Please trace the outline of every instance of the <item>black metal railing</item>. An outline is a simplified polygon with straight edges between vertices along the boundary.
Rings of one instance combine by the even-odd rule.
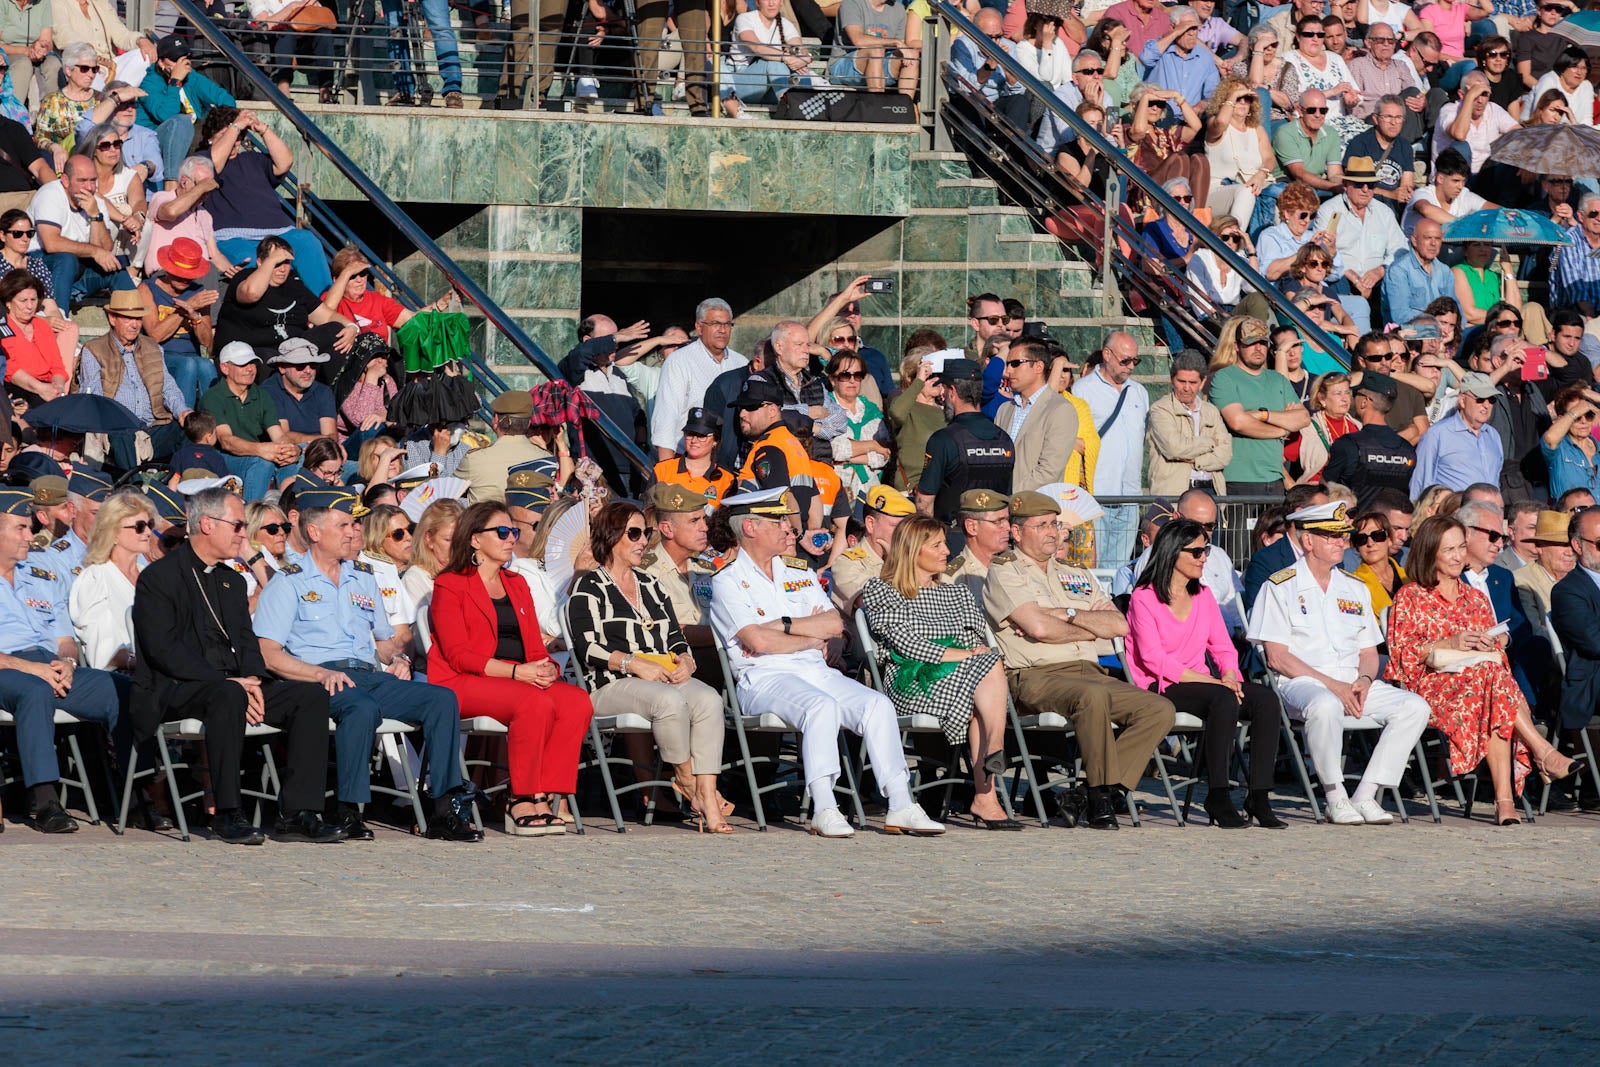
[[[1198,343],[1214,335],[1202,322],[1215,311],[1180,272],[1169,271],[1149,254],[1136,222],[1122,215],[1128,189],[1137,189],[1150,204],[1185,226],[1195,240],[1241,277],[1246,290],[1261,293],[1276,314],[1298,329],[1308,342],[1348,367],[1351,359],[1342,344],[1161,187],[1160,183],[1133,164],[1123,150],[1071,108],[947,0],[933,0],[936,16],[928,28],[941,36],[958,30],[996,69],[1022,85],[1034,111],[1045,110],[1077,136],[1111,167],[1104,198],[1095,197],[1060,173],[1051,159],[1045,167],[1011,167],[1005,174],[1021,183],[1033,209],[1048,218],[1079,205],[1094,208],[1100,213],[1102,286],[1111,294],[1117,282],[1138,293],[1156,310]],[[1004,166],[1018,161],[1036,162],[1044,156],[1027,130],[1021,130],[993,110],[975,85],[947,66],[942,84],[950,97],[939,112],[968,143],[967,150],[981,166]],[[925,29],[925,51],[943,55],[949,49],[929,40]],[[1173,300],[1173,288],[1183,293],[1186,300]],[[948,106],[958,99],[962,107]]]
[[[553,381],[562,377],[556,364],[503,309],[438,246],[436,242],[325,134],[296,104],[278,89],[268,76],[191,0],[171,0],[182,15],[251,86],[258,99],[271,104],[291,123],[309,149],[325,157],[406,240],[443,275],[450,286],[464,301],[477,309],[499,335],[531,364]],[[648,474],[654,467],[630,434],[601,412],[595,420],[598,429],[619,447],[640,471]],[[338,214],[295,182],[295,196],[305,197],[309,216],[341,239],[356,237],[349,227],[336,222]],[[483,376],[479,384],[491,393],[503,391],[506,384],[491,372],[481,354],[475,354],[471,365],[475,374]],[[416,311],[425,305],[386,265],[382,273],[392,284],[396,297]],[[375,266],[384,262],[358,243]]]

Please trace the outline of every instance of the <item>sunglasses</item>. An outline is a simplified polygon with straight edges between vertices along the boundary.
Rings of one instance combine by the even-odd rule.
[[[112,140],[101,142],[96,146],[98,151],[103,151],[109,149],[115,149],[120,150],[123,146],[125,142],[121,138]]]
[[[1015,369],[1026,364],[1043,361],[1030,359],[1012,359],[1006,361],[1005,364],[1008,368]]]
[[[1509,58],[1509,52],[1504,50],[1496,50],[1485,54],[1485,58],[1489,59],[1496,58]]]
[[[999,315],[977,316],[975,320],[981,322],[985,322],[991,325],[1000,325],[1008,323],[1012,320],[1012,316],[1008,314],[1001,314]]]
[[[854,345],[858,344],[858,338],[851,336],[837,336],[830,338],[830,344],[837,346]]]
[[[1312,212],[1302,210],[1291,213],[1289,217],[1291,217],[1297,220],[1305,220],[1311,218]]]
[[[520,539],[521,530],[514,526],[501,525],[499,526],[480,528],[474,533],[494,533],[502,541],[516,541]]]
[[[1308,260],[1306,264],[1306,269],[1329,269],[1332,262],[1320,260]]]
[[[1600,210],[1591,210],[1584,213],[1584,217],[1587,219],[1591,219],[1600,217]]]
[[[1368,44],[1377,44],[1381,43],[1393,45],[1398,40],[1394,37],[1374,37],[1369,35],[1366,39]]]
[[[1505,538],[1505,534],[1479,526],[1474,525],[1469,528],[1483,534],[1488,538],[1491,545],[1500,543]]]
[[[291,528],[288,522],[262,524],[258,529],[258,532],[264,532],[272,536],[287,535]]]
[[[413,527],[405,527],[390,531],[387,536],[390,539],[398,542],[413,537]]]
[[[1102,75],[1105,68],[1099,68],[1085,69],[1075,72],[1080,74],[1093,76]]]
[[[644,539],[646,535],[646,530],[642,527],[629,526],[625,530],[625,536],[631,542],[638,542]]]
[[[351,275],[351,280],[361,279],[362,280],[369,280],[371,275],[370,269],[357,272]]]
[[[1572,178],[1562,177],[1552,177],[1543,179],[1547,184],[1558,185],[1570,185],[1574,182]]]
[[[99,65],[75,65],[74,69],[78,72],[85,73],[92,73],[99,70]]]
[[[1512,329],[1519,328],[1522,324],[1522,320],[1518,319],[1503,319],[1497,321],[1494,325],[1496,329]]]
[[[841,371],[830,376],[836,381],[858,381],[863,380],[866,375],[864,371]]]
[[[1305,115],[1323,115],[1328,114],[1329,108],[1325,107],[1303,107],[1302,110]]]
[[[33,229],[13,229],[6,231],[12,238],[32,238],[36,231]]]
[[[1193,203],[1193,195],[1178,195],[1174,194],[1173,199],[1180,203]]]
[[[1237,245],[1241,243],[1242,239],[1241,235],[1236,233],[1224,234],[1222,239],[1227,243]]]
[[[153,528],[153,524],[147,520],[141,519],[124,526],[123,529],[130,530],[141,536]]]
[[[1203,559],[1208,555],[1211,550],[1212,545],[1208,545],[1186,547],[1180,550],[1183,553],[1189,555],[1197,560]]]
[[[1146,107],[1149,109],[1156,110],[1164,109],[1167,105],[1162,101],[1151,101],[1146,103]]]
[[[1314,39],[1322,39],[1326,37],[1325,32],[1309,31],[1300,31],[1299,36],[1303,38]]]
[[[1381,543],[1389,541],[1389,532],[1382,529],[1378,529],[1367,533],[1354,533],[1350,539],[1352,547],[1359,548],[1364,546],[1370,542],[1375,543]]]
[[[216,519],[220,523],[232,527],[235,534],[244,530],[247,525],[246,521],[242,520],[230,520],[217,516],[210,516]]]

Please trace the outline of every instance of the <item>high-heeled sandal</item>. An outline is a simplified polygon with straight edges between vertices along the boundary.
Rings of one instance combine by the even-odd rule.
[[[540,836],[564,834],[564,826],[554,821],[554,817],[550,812],[525,814],[520,816],[513,815],[513,810],[516,806],[524,804],[537,804],[542,802],[541,798],[535,795],[517,796],[507,796],[505,816],[505,832],[512,836]]]
[[[534,799],[535,803],[545,803],[550,809],[549,817],[555,825],[564,828],[571,822],[558,812],[564,798],[558,794],[539,794]]]
[[[1494,801],[1495,809],[1495,826],[1513,826],[1521,823],[1521,817],[1516,808],[1515,800],[1498,800]]]
[[[1542,781],[1547,784],[1569,778],[1585,769],[1586,757],[1582,756],[1571,758],[1564,757],[1552,747],[1544,757],[1535,757],[1533,762]],[[1553,758],[1567,758],[1566,770],[1558,772],[1548,765]]]

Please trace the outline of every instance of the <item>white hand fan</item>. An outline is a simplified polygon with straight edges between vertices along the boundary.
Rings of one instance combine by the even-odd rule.
[[[421,516],[429,505],[440,499],[461,499],[470,487],[470,483],[464,479],[449,476],[431,479],[422,483],[409,493],[406,498],[400,505],[401,510],[415,523],[420,521]]]
[[[546,572],[554,585],[558,596],[565,596],[575,571],[577,557],[590,547],[590,533],[587,508],[581,504],[571,508],[558,518],[546,543],[544,563]]]
[[[1083,487],[1066,483],[1053,483],[1040,487],[1039,492],[1059,502],[1062,508],[1061,520],[1070,526],[1083,525],[1105,514],[1105,509]]]

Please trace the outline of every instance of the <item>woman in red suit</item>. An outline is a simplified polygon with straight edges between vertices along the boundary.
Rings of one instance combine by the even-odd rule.
[[[550,808],[553,798],[574,792],[581,746],[594,710],[585,691],[558,680],[560,671],[543,644],[529,587],[520,575],[506,569],[519,533],[500,500],[475,504],[462,515],[455,529],[449,562],[435,582],[430,611],[433,645],[429,660],[429,681],[449,688],[457,695],[463,717],[487,716],[507,725],[511,795],[507,800],[506,832],[520,837],[564,832],[565,822]]]

